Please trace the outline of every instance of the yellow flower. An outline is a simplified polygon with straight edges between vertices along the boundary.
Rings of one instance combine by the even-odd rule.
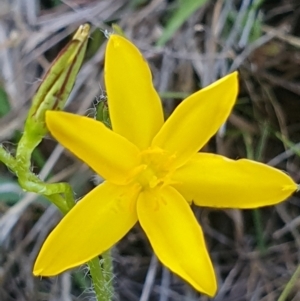
[[[93,170],[104,178],[105,182],[86,195],[62,220],[46,240],[35,263],[34,275],[52,276],[84,263],[110,248],[116,243],[139,221],[149,240],[157,256],[163,264],[188,282],[197,290],[212,296],[216,293],[217,287],[215,274],[206,247],[202,231],[190,207],[191,202],[200,206],[234,208],[253,208],[275,204],[283,200],[296,190],[297,186],[291,178],[284,173],[266,165],[245,159],[236,161],[217,155],[198,152],[216,132],[228,117],[235,102],[238,90],[238,81],[236,72],[191,95],[180,104],[164,123],[161,102],[153,86],[150,69],[138,49],[130,42],[118,35],[111,35],[107,45],[105,61],[105,78],[111,121],[113,130],[106,128],[102,123],[89,118],[62,112],[48,111],[46,115],[47,126],[54,137],[74,154],[88,164]]]

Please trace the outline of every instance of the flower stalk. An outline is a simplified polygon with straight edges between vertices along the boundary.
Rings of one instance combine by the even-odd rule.
[[[100,260],[96,257],[89,261],[88,264],[93,283],[93,287],[97,300],[98,301],[111,301],[114,293],[113,286],[112,262],[110,251],[106,251],[101,255],[102,259]]]

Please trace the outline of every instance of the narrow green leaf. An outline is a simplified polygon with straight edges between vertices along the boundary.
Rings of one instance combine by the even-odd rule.
[[[159,39],[156,44],[158,46],[164,46],[174,34],[183,23],[198,9],[204,5],[209,1],[207,0],[188,0],[184,1],[180,1],[180,4],[178,8],[170,19],[163,33]]]

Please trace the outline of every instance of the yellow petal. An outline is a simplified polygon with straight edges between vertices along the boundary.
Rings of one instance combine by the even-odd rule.
[[[34,275],[51,276],[56,275],[66,270],[77,266],[84,263],[105,251],[111,247],[123,237],[137,221],[135,206],[138,192],[134,187],[122,186],[118,186],[105,182],[93,190],[82,199],[62,220],[47,238],[36,260],[33,273]]]
[[[46,120],[47,126],[52,135],[65,147],[90,166],[93,170],[104,178],[116,184],[121,184],[125,183],[129,172],[139,163],[138,158],[139,149],[126,139],[105,127],[102,123],[90,118],[85,117],[63,112],[46,111]]]
[[[154,139],[152,145],[157,146],[169,151],[177,156],[177,166],[184,164],[190,157],[203,147],[207,142],[217,131],[221,125],[225,122],[229,115],[236,100],[238,89],[238,73],[234,72],[203,89],[191,95],[180,104],[165,123]]]
[[[141,149],[149,147],[152,139],[160,129],[164,121],[162,108],[160,99],[153,86],[151,72],[147,63],[140,52],[131,42],[120,36],[116,35],[111,35],[108,42],[105,58],[105,81],[108,97],[109,111],[112,124],[113,130],[125,137]]]
[[[177,182],[175,188],[190,201],[193,200],[196,205],[211,207],[242,208],[254,208],[276,204],[288,198],[298,187],[288,175],[281,171],[261,163],[245,159],[236,160],[231,160],[222,156],[218,155],[203,153],[198,153],[188,163],[177,170],[173,176],[173,180]]]
[[[189,205],[179,193],[173,187],[167,187],[156,192],[145,191],[141,193],[137,202],[137,210],[140,223],[146,233],[157,256],[161,260],[164,265],[190,283],[194,288],[211,296],[215,295],[217,287],[215,275],[210,258],[207,252],[202,230],[195,217]]]

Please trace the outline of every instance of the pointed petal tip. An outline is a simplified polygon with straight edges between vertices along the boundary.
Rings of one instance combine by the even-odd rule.
[[[33,275],[36,277],[54,277],[59,275],[69,270],[87,262],[89,260],[87,260],[83,262],[72,266],[61,268],[60,268],[53,266],[43,266],[38,268],[34,266],[33,271]]]
[[[42,269],[38,269],[34,268],[33,271],[33,275],[37,277],[42,275]]]
[[[129,39],[123,35],[117,33],[113,33],[109,36],[109,40],[107,41],[113,41],[111,42],[120,41],[124,41],[130,43],[131,43]]]
[[[299,190],[299,185],[295,183],[291,183],[293,184],[283,186],[282,191],[287,192],[285,193],[290,194],[286,197],[288,197]]]
[[[114,33],[109,36],[109,41],[119,40],[119,38],[124,39],[122,36]]]
[[[223,82],[227,82],[228,86],[230,86],[231,90],[233,88],[236,92],[237,95],[238,91],[239,78],[239,73],[237,71],[233,71],[235,72],[230,73],[227,75],[223,77],[219,80],[215,82],[219,84]],[[212,87],[214,84],[213,82]]]
[[[192,283],[193,282],[189,282],[196,290],[207,295],[207,296],[211,297],[211,298],[215,296],[217,292],[218,286],[217,287],[217,282],[214,270],[212,264],[211,266],[211,272],[210,270],[207,274],[207,281],[204,282],[202,281],[197,282],[197,280]]]
[[[203,280],[202,282],[199,281],[198,283],[197,281],[193,282],[194,283],[189,282],[192,287],[199,292],[205,294],[211,298],[215,297],[218,288],[216,278],[215,276],[211,277],[211,275],[207,275],[208,279],[209,277],[211,281],[207,281],[204,286]]]
[[[228,86],[227,90],[231,90],[233,95],[234,95],[234,102],[231,104],[234,105],[236,98],[238,94],[239,88],[239,74],[237,71],[233,71],[235,72],[230,73],[223,77],[218,80],[207,87],[205,88],[211,88],[215,86],[215,84],[218,85],[222,85],[222,83],[226,84],[226,86]]]
[[[33,271],[33,275],[36,277],[48,277],[55,276],[59,274],[59,272],[57,273],[50,272],[49,267],[46,262],[41,262],[41,258],[40,255],[42,254],[39,254],[34,264]]]
[[[214,281],[209,289],[208,287],[207,290],[203,290],[204,293],[208,295],[208,296],[212,298],[215,297],[215,296],[217,292],[217,285],[216,281]]]
[[[284,186],[283,190],[287,191],[288,190],[292,192],[297,191],[299,187],[298,188],[298,184],[295,183],[295,184],[288,185]]]
[[[32,272],[35,277],[48,277],[55,276],[60,273],[58,273],[56,274],[47,272],[48,269],[42,266],[41,265],[38,258],[37,258],[35,263],[34,264],[33,270]]]
[[[116,48],[121,46],[120,43],[127,43],[131,44],[130,41],[123,37],[117,34],[111,34],[108,41],[108,47],[112,47]]]
[[[282,188],[281,189],[283,193],[283,197],[281,201],[278,202],[280,202],[285,200],[291,196],[296,192],[299,191],[299,186],[298,184],[294,182],[293,178],[291,177],[286,173],[282,171],[278,170],[276,170],[283,174],[282,184]]]
[[[32,273],[33,273],[34,276],[42,276],[43,274],[43,268],[40,266],[39,253],[37,257],[35,260]]]
[[[234,77],[232,78],[238,79],[238,73],[239,75],[238,71],[235,71],[227,75],[232,77]]]

